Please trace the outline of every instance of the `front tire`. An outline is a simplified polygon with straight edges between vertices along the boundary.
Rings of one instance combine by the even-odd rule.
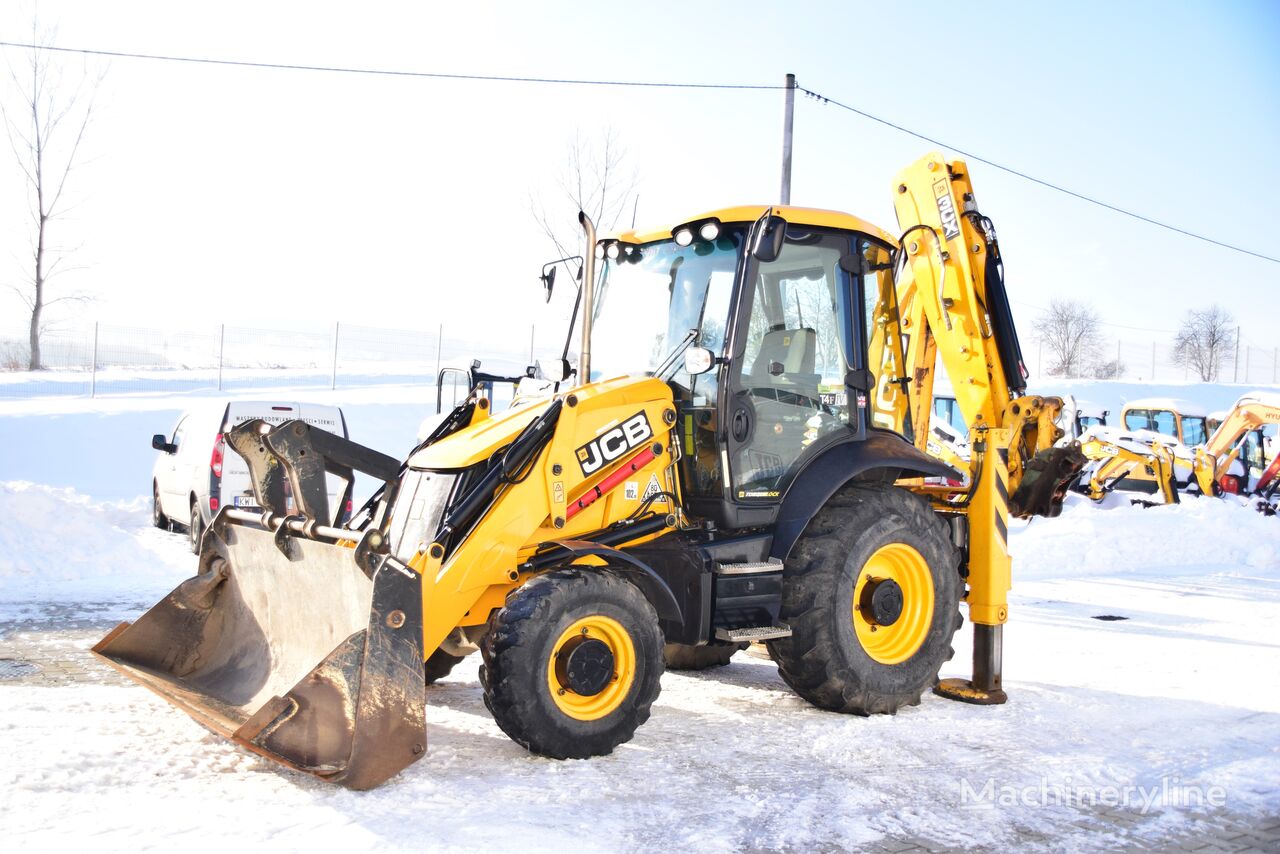
[[[663,670],[662,639],[655,610],[638,588],[624,579],[603,569],[565,568],[536,577],[510,595],[505,606],[493,615],[481,648],[484,663],[480,671],[485,703],[501,729],[512,739],[537,754],[560,759],[605,755],[632,737],[637,727],[648,719]]]
[[[158,491],[158,485],[153,482],[153,505],[152,522],[154,527],[164,530],[168,530],[169,526],[169,521],[161,509]]]
[[[953,654],[951,639],[960,622],[958,608],[961,586],[958,551],[951,542],[945,522],[933,512],[926,500],[899,488],[858,484],[838,492],[810,522],[785,563],[781,620],[792,628],[792,637],[768,641],[768,648],[783,678],[799,695],[820,708],[861,715],[896,712],[902,705],[917,705],[923,692],[935,686],[940,668]]]

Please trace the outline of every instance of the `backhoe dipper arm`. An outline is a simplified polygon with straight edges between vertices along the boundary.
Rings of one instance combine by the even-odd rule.
[[[942,361],[974,442],[968,495],[955,506],[968,517],[967,600],[975,631],[973,681],[945,680],[937,691],[947,697],[978,703],[1001,703],[1001,630],[1007,619],[1011,566],[1006,537],[1012,497],[1028,472],[1027,489],[1012,502],[1019,515],[1053,515],[1065,489],[1065,468],[1072,474],[1084,460],[1040,462],[1029,470],[1027,463],[1039,447],[1047,447],[1062,434],[1050,423],[1061,403],[1024,395],[1026,373],[1003,282],[1003,270],[993,224],[979,213],[964,161],[947,162],[935,151],[905,169],[894,180],[894,201],[902,236],[898,250],[899,274],[896,285],[910,373],[910,409],[913,420],[927,422],[932,403],[934,361]],[[916,441],[923,442],[928,432],[917,427]],[[1039,435],[1048,426],[1052,433]]]

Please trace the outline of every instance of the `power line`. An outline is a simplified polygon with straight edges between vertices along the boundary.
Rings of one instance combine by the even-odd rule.
[[[277,70],[308,71],[432,79],[593,86],[727,90],[775,90],[785,88],[779,85],[727,84],[656,81],[632,81],[511,76],[431,72],[337,66],[307,65],[140,53],[31,44],[0,41],[0,46],[114,58],[135,59]]]
[[[917,138],[956,152],[968,158],[1029,181],[1123,215],[1199,240],[1227,249],[1275,263],[1280,263],[1280,259],[1227,243],[1178,227],[1079,193],[1064,187],[995,162],[897,124],[852,106],[801,87],[796,87],[799,91],[825,104],[830,104]]]
[[[787,88],[779,85],[698,83],[667,81],[633,81],[468,74],[334,66],[293,64],[127,52],[0,41],[0,46],[105,57],[280,70],[325,72],[430,79],[564,85],[710,90],[777,90]],[[1003,165],[798,85],[797,90],[825,104],[830,104],[906,134],[956,152],[970,159],[1086,202],[1176,233],[1233,251],[1278,264],[1280,259],[1224,242],[1178,227],[1085,195],[1051,182]]]

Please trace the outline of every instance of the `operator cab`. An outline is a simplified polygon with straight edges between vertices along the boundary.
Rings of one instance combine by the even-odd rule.
[[[1206,422],[1207,414],[1200,406],[1189,401],[1169,398],[1153,398],[1133,401],[1125,405],[1121,417],[1125,430],[1148,430],[1174,439],[1189,448],[1202,445],[1207,441],[1209,433]]]
[[[863,438],[871,427],[868,390],[875,389],[874,366],[867,364],[867,340],[881,294],[893,292],[889,260],[895,242],[887,233],[853,216],[824,211],[760,206],[721,210],[659,233],[628,232],[598,242],[597,255],[602,261],[593,307],[590,381],[608,379],[647,364],[647,373],[667,379],[675,395],[682,439],[681,480],[689,511],[725,527],[739,528],[773,523],[782,497],[808,462],[832,445]]]

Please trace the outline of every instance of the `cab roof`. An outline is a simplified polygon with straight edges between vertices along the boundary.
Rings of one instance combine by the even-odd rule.
[[[750,224],[757,220],[769,210],[793,224],[849,230],[866,233],[896,247],[898,242],[895,237],[877,226],[851,214],[821,209],[775,205],[740,205],[711,211],[673,223],[669,227],[639,230],[632,229],[602,235],[602,238],[640,244],[669,239],[680,226],[714,219],[723,224]]]
[[[1207,413],[1201,405],[1184,399],[1168,398],[1153,398],[1139,399],[1127,402],[1124,407],[1125,412],[1138,409],[1161,410],[1168,410],[1187,417],[1206,417]]]

